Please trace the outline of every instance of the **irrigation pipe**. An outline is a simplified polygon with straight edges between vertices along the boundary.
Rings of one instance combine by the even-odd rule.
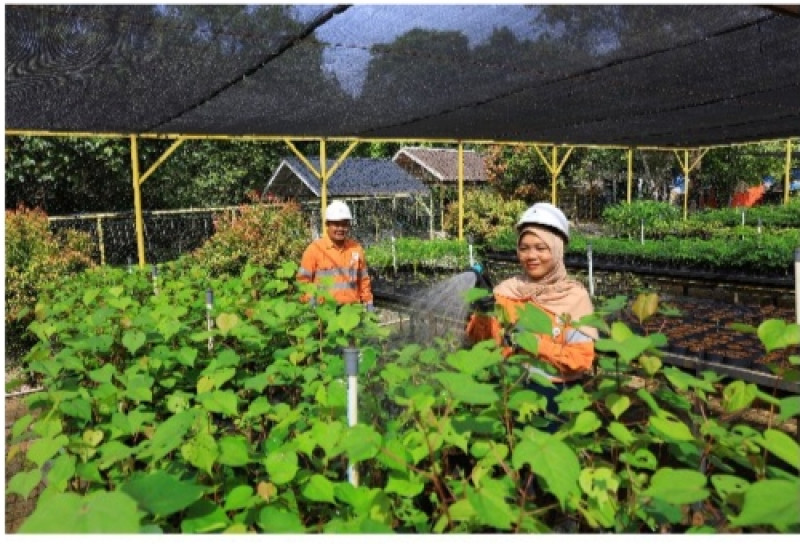
[[[343,349],[348,381],[348,400],[347,413],[349,426],[352,427],[357,424],[357,390],[358,384],[357,380],[360,351],[358,348],[349,347]],[[347,468],[348,480],[354,487],[358,487],[358,471],[354,464],[349,463]]]

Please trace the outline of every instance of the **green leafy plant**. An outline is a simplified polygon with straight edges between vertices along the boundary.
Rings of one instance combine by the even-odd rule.
[[[238,213],[228,214],[220,214],[215,220],[215,233],[206,243],[191,254],[188,261],[202,264],[211,275],[230,274],[237,275],[247,263],[273,269],[285,260],[299,261],[303,251],[311,239],[308,218],[302,212],[298,204],[291,202],[273,202],[264,204],[257,202],[255,196],[250,195],[254,202],[240,206]]]
[[[13,424],[9,459],[23,455],[27,466],[8,480],[6,492],[28,497],[41,482],[46,486],[20,532],[309,533],[436,533],[581,531],[586,532],[792,532],[800,529],[795,513],[800,502],[797,441],[772,426],[760,431],[736,417],[757,399],[779,408],[784,419],[800,414],[797,398],[779,400],[740,380],[725,384],[713,373],[689,374],[661,363],[662,334],[636,335],[622,323],[602,321],[625,302],[612,299],[590,321],[604,333],[597,343],[598,369],[587,382],[569,387],[557,397],[558,414],[545,414],[543,397],[528,388],[523,354],[505,359],[493,341],[456,349],[446,344],[389,346],[385,331],[359,305],[301,304],[295,281],[296,265],[288,261],[272,271],[246,265],[239,275],[209,279],[203,268],[165,265],[157,291],[146,274],[102,267],[47,289],[40,298],[30,330],[39,339],[24,361],[41,377],[46,389],[29,397],[30,413]],[[359,347],[359,423],[347,424],[348,387],[342,349]],[[766,322],[757,332],[768,350],[799,343],[796,326]],[[517,340],[534,350],[545,315],[530,307]],[[631,306],[643,324],[658,309],[658,300],[648,295]],[[708,400],[715,394],[723,399],[724,417],[714,417]],[[554,416],[562,425],[553,435],[540,430]],[[206,308],[203,294],[210,285],[216,295],[212,309]],[[355,468],[358,486],[347,477]],[[797,357],[782,364],[797,367]]]
[[[88,234],[72,230],[65,231],[58,237],[50,232],[47,216],[43,211],[22,206],[14,210],[7,210],[5,220],[5,256],[6,260],[5,293],[5,324],[7,353],[22,353],[32,345],[32,339],[24,332],[33,317],[30,311],[37,298],[42,287],[47,283],[60,281],[70,275],[93,265],[91,257],[95,246]]]

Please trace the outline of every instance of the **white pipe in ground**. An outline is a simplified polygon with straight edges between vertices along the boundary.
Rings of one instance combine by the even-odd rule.
[[[343,348],[346,369],[346,373],[348,378],[348,404],[347,409],[348,423],[351,428],[356,425],[358,420],[357,409],[358,411],[357,398],[357,392],[358,384],[357,380],[358,374],[358,366],[360,355],[360,350],[356,348]],[[358,473],[354,464],[349,463],[347,469],[349,482],[356,488],[358,485]]]

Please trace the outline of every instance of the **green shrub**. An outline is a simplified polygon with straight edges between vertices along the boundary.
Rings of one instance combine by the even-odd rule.
[[[216,233],[190,256],[189,260],[197,262],[206,268],[211,275],[238,275],[246,263],[274,270],[281,262],[287,260],[299,262],[305,248],[311,239],[308,218],[302,212],[298,204],[291,202],[280,203],[276,202],[265,204],[256,202],[241,206],[236,214],[220,214],[215,220]]]
[[[476,243],[482,243],[514,225],[521,214],[529,205],[520,200],[507,200],[496,194],[479,189],[465,190],[463,227],[465,236],[472,236]],[[456,235],[458,231],[458,203],[454,202],[448,206],[445,216],[445,228],[448,233]]]
[[[6,293],[5,308],[6,354],[18,354],[34,343],[25,330],[32,319],[32,310],[41,289],[47,284],[59,281],[94,264],[90,256],[94,250],[94,243],[89,234],[72,230],[64,231],[57,236],[50,232],[47,216],[41,209],[31,209],[21,206],[14,210],[6,210],[5,235],[6,273],[5,284]]]
[[[682,219],[682,213],[679,208],[668,203],[645,200],[624,203],[608,206],[603,212],[602,218],[605,223],[618,236],[639,237],[643,220],[646,232],[664,232],[678,227]]]

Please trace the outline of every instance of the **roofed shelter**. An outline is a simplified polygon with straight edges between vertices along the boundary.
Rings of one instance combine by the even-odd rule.
[[[463,162],[459,162],[458,149],[422,147],[404,147],[395,154],[392,160],[401,167],[433,189],[437,196],[440,227],[444,231],[444,208],[452,199],[453,190],[458,188],[460,179],[467,185],[485,185],[488,181],[488,171],[486,165],[486,157],[477,151],[463,150]]]
[[[369,242],[383,231],[391,231],[399,235],[411,232],[431,234],[432,229],[432,214],[430,206],[430,188],[388,159],[346,158],[333,171],[334,161],[327,160],[327,169],[333,172],[327,180],[327,194],[329,198],[343,200],[348,203],[354,216],[353,226],[355,235],[361,242]],[[322,223],[322,219],[316,213],[319,209],[324,188],[314,171],[319,171],[320,157],[308,157],[308,164],[296,157],[288,157],[283,159],[267,183],[262,195],[298,201],[317,215],[311,225]],[[366,225],[367,217],[372,218],[372,224]]]
[[[6,134],[130,138],[135,209],[141,218],[140,185],[185,140],[195,138],[233,138],[286,141],[315,140],[320,142],[322,203],[326,200],[325,140],[445,142],[458,145],[462,155],[464,142],[529,145],[535,147],[555,181],[573,146],[611,146],[629,150],[650,148],[674,149],[687,179],[695,163],[689,162],[689,150],[765,140],[787,140],[787,156],[791,155],[791,139],[800,136],[800,15],[795,5],[560,5],[473,4],[457,5],[280,5],[18,4],[5,6],[6,94]],[[175,142],[155,163],[140,169],[137,139],[166,138]],[[142,229],[136,222],[140,249]]]

